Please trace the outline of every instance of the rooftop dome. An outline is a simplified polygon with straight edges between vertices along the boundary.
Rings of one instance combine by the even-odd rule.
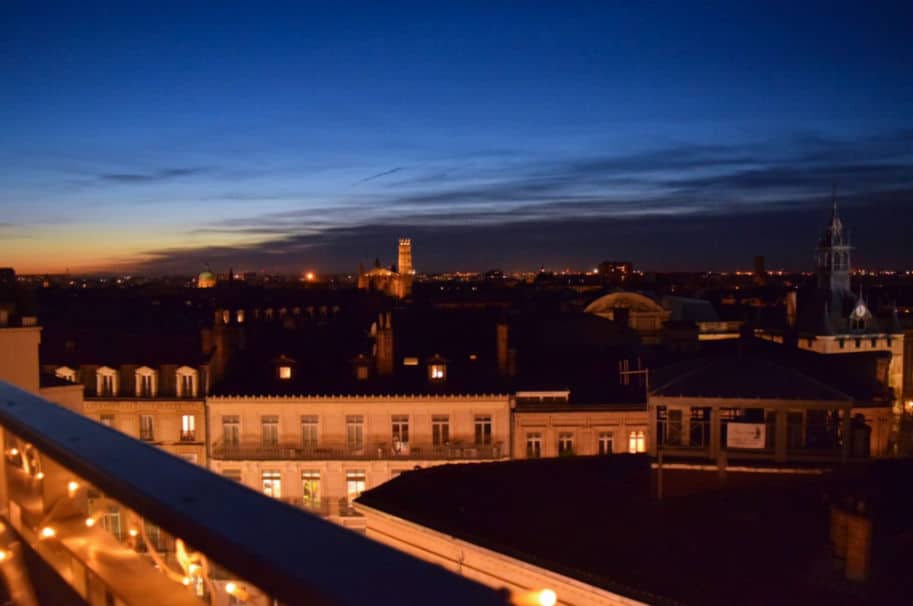
[[[213,288],[216,284],[216,278],[215,274],[210,271],[204,271],[199,274],[197,281],[197,288]]]

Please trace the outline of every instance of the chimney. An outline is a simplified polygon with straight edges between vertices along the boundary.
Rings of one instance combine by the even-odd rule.
[[[508,350],[509,340],[509,327],[506,320],[500,320],[496,326],[496,349],[498,373],[501,376],[508,376],[509,366]]]
[[[379,315],[377,332],[375,338],[376,342],[375,363],[378,376],[387,376],[393,374],[394,362],[394,350],[392,320],[392,312],[383,312]]]
[[[797,292],[794,290],[790,290],[786,295],[786,307],[787,323],[789,328],[793,329],[796,327],[797,319]]]

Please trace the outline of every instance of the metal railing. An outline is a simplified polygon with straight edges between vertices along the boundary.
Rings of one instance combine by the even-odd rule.
[[[213,594],[219,587],[236,597],[245,590],[234,580],[215,585],[216,572],[223,570],[283,604],[372,606],[415,604],[505,606],[509,594],[487,588],[261,494],[73,412],[0,382],[0,423],[4,454],[0,468],[0,503],[10,503],[2,522],[16,529],[45,562],[60,573],[88,604],[206,604],[197,597]],[[187,572],[183,578],[165,574],[169,560],[152,561],[155,550],[137,550],[153,530],[166,534],[177,547],[176,558]],[[101,526],[117,523],[128,530],[121,542]],[[96,514],[86,517],[93,500],[106,503]]]
[[[443,446],[429,445],[411,445],[395,449],[384,443],[371,444],[359,449],[338,445],[322,447],[305,448],[298,444],[282,444],[271,446],[253,443],[243,443],[236,445],[219,442],[213,445],[211,456],[215,459],[230,460],[468,460],[498,459],[506,454],[500,444],[488,445],[456,444]]]

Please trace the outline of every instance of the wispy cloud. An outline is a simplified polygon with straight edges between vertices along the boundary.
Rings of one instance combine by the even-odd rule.
[[[380,172],[375,174],[356,181],[353,185],[361,184],[376,180],[402,171],[405,169],[402,167],[397,167],[392,169]]]
[[[110,173],[100,174],[97,176],[98,180],[108,182],[126,184],[142,184],[169,181],[199,175],[208,172],[209,169],[201,167],[186,167],[184,168],[167,168],[145,173]]]

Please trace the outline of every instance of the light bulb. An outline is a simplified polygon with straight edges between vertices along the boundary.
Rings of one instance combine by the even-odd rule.
[[[131,537],[135,537],[139,534],[137,530],[134,528],[130,528],[132,529],[129,529],[128,533]]]
[[[79,484],[75,481],[70,481],[67,485],[68,492],[71,497],[75,495],[75,494],[79,488]]]
[[[42,538],[50,538],[56,536],[56,531],[53,527],[47,526],[42,529],[40,534]]]
[[[14,447],[9,450],[9,454],[12,456],[15,456],[19,454],[19,453],[18,449]]]
[[[0,562],[2,562],[9,558],[11,555],[11,553],[5,550],[0,550]]]
[[[191,584],[191,580],[190,577],[186,576],[182,578],[182,581],[183,585],[188,586]]]
[[[38,472],[35,476],[36,479],[40,480],[44,478],[45,476],[44,472]]]
[[[237,586],[236,583],[230,581],[230,582],[226,583],[225,588],[226,592],[233,595],[237,590]]]
[[[96,521],[95,519],[90,517],[85,520],[85,525],[88,527],[92,527],[95,525]]]

